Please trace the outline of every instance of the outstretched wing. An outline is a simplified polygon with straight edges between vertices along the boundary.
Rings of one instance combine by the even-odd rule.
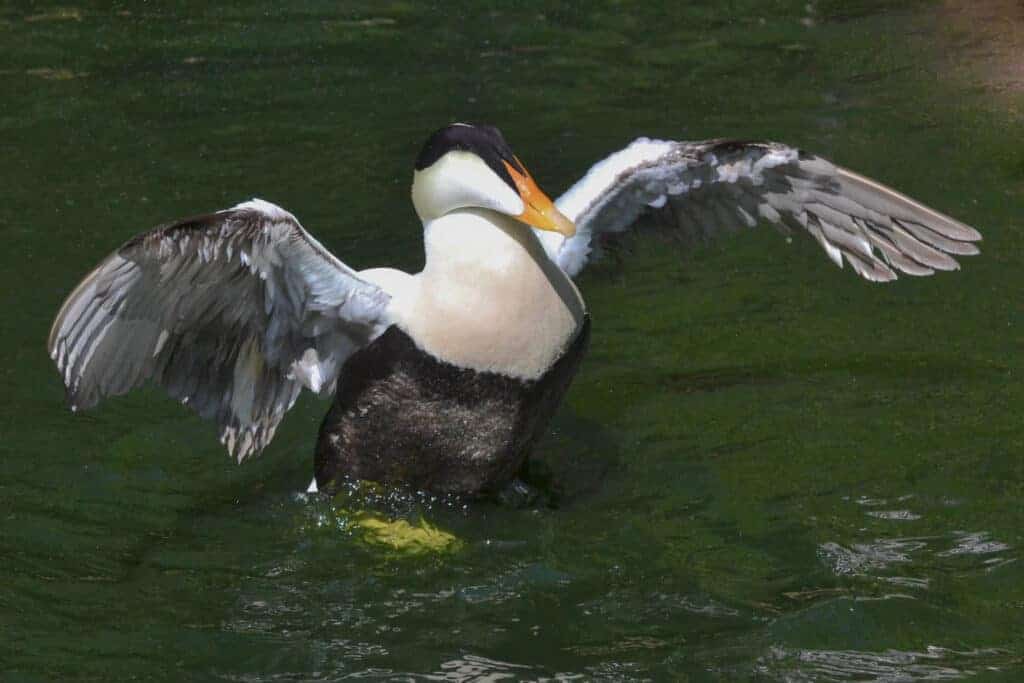
[[[256,198],[234,208],[156,228],[133,239],[109,256],[79,284],[61,307],[50,332],[48,349],[64,379],[72,411],[92,407],[103,397],[122,394],[152,378],[172,395],[219,425],[221,441],[239,462],[265,447],[303,386],[317,392],[332,390],[345,358],[387,328],[388,293],[360,278],[307,233],[289,212]]]
[[[593,166],[586,175],[555,202],[558,208],[577,224],[577,234],[568,240],[549,232],[540,236],[550,256],[571,276],[576,275],[599,248],[600,236],[621,232],[631,227],[644,212],[653,211],[679,235],[701,239],[768,220],[787,234],[790,228],[811,233],[840,268],[846,260],[860,276],[873,281],[895,280],[897,270],[910,275],[930,275],[936,270],[957,270],[958,262],[950,255],[971,255],[979,252],[973,242],[982,239],[976,230],[917,202],[881,184],[818,157],[778,143],[719,140],[681,142],[641,139]]]

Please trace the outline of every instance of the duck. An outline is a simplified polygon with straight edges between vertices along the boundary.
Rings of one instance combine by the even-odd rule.
[[[78,412],[151,381],[216,426],[227,453],[239,464],[262,452],[303,389],[333,399],[314,446],[312,491],[336,492],[348,482],[367,481],[439,494],[483,495],[514,482],[562,401],[587,351],[591,318],[574,278],[622,235],[663,230],[685,245],[764,224],[814,238],[833,262],[872,283],[959,269],[956,257],[978,254],[979,231],[883,185],[818,156],[782,143],[728,139],[681,141],[639,138],[595,164],[554,202],[541,190],[496,126],[453,122],[429,135],[414,163],[410,198],[423,229],[424,266],[417,274],[382,266],[356,271],[325,248],[286,210],[261,198],[162,225],[129,239],[86,275],[59,308],[46,345],[64,384],[70,409]]]

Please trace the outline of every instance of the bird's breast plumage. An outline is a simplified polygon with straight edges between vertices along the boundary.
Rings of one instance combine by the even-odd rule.
[[[414,282],[394,299],[395,320],[420,348],[441,360],[462,367],[524,379],[536,379],[549,369],[576,337],[585,317],[585,306],[573,282],[548,257],[532,232],[514,221],[485,210],[469,210],[453,213],[429,224],[425,231],[427,262],[423,271],[414,277]]]

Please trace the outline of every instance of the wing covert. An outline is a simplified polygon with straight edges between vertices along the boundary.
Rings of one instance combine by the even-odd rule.
[[[550,256],[571,276],[576,275],[599,247],[598,237],[624,231],[634,225],[642,213],[652,211],[678,235],[698,239],[757,225],[761,220],[772,223],[786,234],[793,229],[810,233],[839,267],[848,262],[859,275],[871,281],[893,281],[898,271],[911,275],[930,275],[936,270],[951,270],[959,268],[953,256],[979,253],[974,243],[982,238],[976,230],[877,182],[815,156],[779,143],[724,140],[681,142],[640,139],[592,167],[585,176],[556,201],[558,208],[577,224],[577,235],[567,240],[546,233],[542,238]]]
[[[62,305],[51,329],[47,347],[62,376],[73,411],[91,407],[104,397],[122,394],[152,378],[173,396],[220,426],[220,440],[239,462],[264,448],[303,387],[317,392],[332,391],[343,360],[387,328],[388,293],[361,279],[306,232],[291,213],[256,198],[230,209],[162,226],[129,240],[86,276]]]

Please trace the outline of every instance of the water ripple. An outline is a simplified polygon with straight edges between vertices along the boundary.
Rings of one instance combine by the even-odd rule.
[[[847,547],[835,542],[827,542],[819,545],[819,556],[837,575],[857,575],[887,568],[891,565],[911,562],[911,555],[926,547],[926,540],[914,538],[897,538],[889,539],[881,538],[867,543],[854,543]]]
[[[830,650],[771,648],[770,654],[761,659],[758,672],[782,681],[845,681],[852,680],[890,683],[906,681],[953,680],[975,675],[981,670],[998,670],[998,663],[1007,653],[997,649],[981,649],[966,651],[959,651],[929,645],[922,651],[906,651],[890,649],[879,652],[870,652],[854,650]]]
[[[978,555],[991,554],[1008,550],[1012,547],[1000,541],[990,540],[989,532],[965,532],[959,531],[955,533],[956,545],[950,549],[936,554],[941,557],[948,557],[960,555]]]

